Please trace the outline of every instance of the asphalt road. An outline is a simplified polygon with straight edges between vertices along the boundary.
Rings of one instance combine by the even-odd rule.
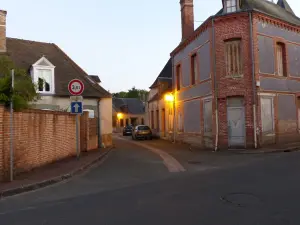
[[[170,172],[159,154],[127,141],[117,140],[117,148],[96,168],[67,182],[33,192],[5,199],[0,202],[0,224],[7,225],[46,225],[50,224],[61,225],[95,225],[143,225],[152,224],[161,225],[283,225],[300,224],[299,208],[300,196],[300,179],[299,175],[300,167],[300,152],[259,155],[204,154],[192,153],[194,157],[204,158],[204,164],[184,163],[191,153],[183,153],[172,155],[186,168],[185,172]],[[154,146],[156,141],[149,143]],[[214,164],[209,164],[211,160]]]

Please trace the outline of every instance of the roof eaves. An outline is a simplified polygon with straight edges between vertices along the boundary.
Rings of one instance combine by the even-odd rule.
[[[247,11],[252,11],[260,13],[266,15],[275,19],[281,20],[281,21],[289,24],[293,26],[297,26],[299,29],[300,24],[300,20],[299,20],[299,24],[293,23],[291,22],[278,17],[265,12],[257,9],[252,9]],[[298,17],[295,16],[295,17],[299,19]]]

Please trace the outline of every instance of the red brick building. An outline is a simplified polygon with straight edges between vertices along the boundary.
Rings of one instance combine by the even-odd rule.
[[[259,147],[270,144],[277,144],[299,140],[300,84],[300,19],[296,16],[286,0],[280,0],[276,3],[265,0],[223,0],[223,8],[217,13],[209,18],[194,31],[193,0],[181,0],[182,41],[171,53],[173,68],[173,90],[175,97],[175,131],[177,139],[195,145],[217,149],[238,148],[250,148]]]

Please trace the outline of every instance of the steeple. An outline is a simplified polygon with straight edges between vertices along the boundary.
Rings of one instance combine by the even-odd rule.
[[[287,1],[288,0],[278,0],[277,5],[278,5],[290,13],[294,15],[295,15],[295,14],[290,6]]]

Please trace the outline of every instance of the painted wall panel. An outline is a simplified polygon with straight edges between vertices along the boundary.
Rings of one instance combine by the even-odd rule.
[[[267,35],[280,37],[292,42],[300,43],[300,34],[299,34],[295,32],[288,31],[279,27],[270,24],[259,22],[257,24],[257,29],[258,33],[261,33]]]
[[[259,71],[262,73],[274,74],[275,72],[275,63],[274,50],[273,39],[268,37],[260,36],[258,36],[258,40],[259,56]]]
[[[190,99],[192,98],[204,96],[212,93],[211,86],[211,81],[209,81],[198,85],[188,89],[180,92],[177,96],[177,100],[181,101],[184,100]]]
[[[278,98],[278,119],[281,120],[296,120],[297,118],[296,106],[295,97],[292,95],[279,95]]]
[[[201,119],[200,110],[200,100],[192,100],[194,101],[185,102],[184,105],[184,132],[200,132],[201,130],[201,124],[200,117]]]
[[[300,92],[300,81],[292,80],[288,80],[272,78],[261,77],[260,80],[260,86],[262,90],[271,91],[276,91],[293,92]]]
[[[287,47],[288,55],[289,73],[291,76],[300,77],[300,46],[292,44],[288,44]]]
[[[182,69],[182,86],[185,87],[190,85],[191,84],[190,73],[191,73],[190,66],[190,62],[189,57],[187,60],[183,61],[181,65]]]
[[[199,75],[199,79],[202,81],[207,79],[210,78],[211,70],[211,65],[210,48],[210,42],[208,42],[198,50],[199,69],[200,74]]]
[[[201,34],[193,41],[182,50],[174,56],[174,65],[175,65],[180,62],[181,62],[182,68],[182,83],[183,87],[190,85],[190,53],[198,47],[202,45],[206,42],[209,41],[210,35],[210,29],[208,29]],[[210,58],[210,51],[206,57]]]

